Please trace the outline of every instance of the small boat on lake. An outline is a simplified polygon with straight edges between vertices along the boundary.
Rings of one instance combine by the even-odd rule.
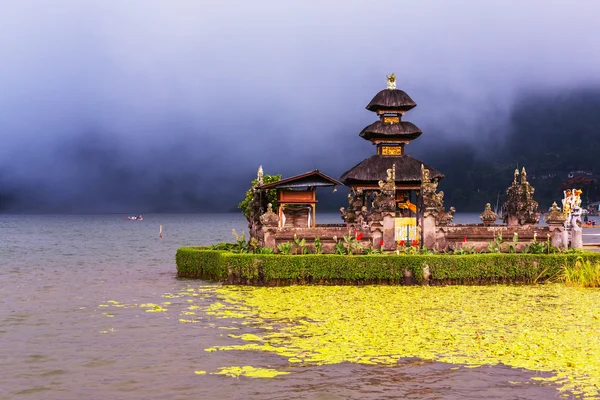
[[[128,216],[121,219],[125,220],[142,220],[144,219],[142,215],[136,215],[134,216]]]

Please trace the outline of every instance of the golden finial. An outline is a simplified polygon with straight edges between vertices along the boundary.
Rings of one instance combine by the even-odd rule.
[[[387,81],[387,89],[396,89],[396,78],[395,73],[390,74],[392,75],[386,75]]]

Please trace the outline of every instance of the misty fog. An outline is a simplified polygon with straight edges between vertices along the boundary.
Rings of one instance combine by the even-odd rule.
[[[451,165],[456,152],[444,150],[457,145],[483,159],[501,150],[504,139],[517,129],[511,117],[529,93],[548,98],[598,85],[600,65],[599,3],[592,1],[381,1],[370,4],[360,1],[132,1],[106,1],[58,0],[49,4],[32,0],[4,4],[0,18],[0,174],[0,212],[173,212],[230,211],[236,207],[261,163],[266,174],[296,175],[316,168],[334,178],[374,152],[372,145],[357,134],[377,117],[364,107],[378,91],[385,88],[385,75],[396,72],[398,88],[407,92],[418,105],[403,118],[419,126],[424,134],[406,147],[407,152],[448,174],[439,165]],[[564,131],[548,132],[558,138]]]

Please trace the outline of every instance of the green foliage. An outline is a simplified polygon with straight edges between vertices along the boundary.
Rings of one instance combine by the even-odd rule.
[[[500,253],[503,241],[502,235],[500,231],[497,235],[493,240],[493,241],[489,242],[488,247],[488,252],[491,253]]]
[[[551,245],[550,236],[548,233],[546,242],[538,242],[536,236],[534,236],[534,240],[528,245],[523,249],[523,253],[538,254],[544,254],[557,253],[561,251],[559,249]]]
[[[410,242],[403,240],[399,240],[397,243],[396,254],[401,255],[409,255],[422,254],[422,250],[419,245],[419,241],[415,239]]]
[[[250,206],[252,202],[254,193],[253,192],[253,188],[258,184],[258,180],[254,179],[251,183],[251,187],[247,191],[244,199],[238,204],[238,208],[241,209],[246,217],[250,216]],[[272,189],[267,191],[266,192],[267,202],[272,204],[275,210],[277,206],[277,198],[276,189]],[[279,174],[275,175],[268,175],[264,174],[263,177],[263,184],[267,184],[275,182],[281,180],[282,175]]]
[[[272,248],[266,247],[259,247],[256,252],[258,254],[274,254],[274,250]]]
[[[214,244],[209,247],[212,250],[222,250],[231,251],[235,244],[223,242],[221,243]]]
[[[347,235],[343,236],[343,242],[341,242],[345,248],[345,252],[343,254],[351,255],[354,254],[358,254],[363,252],[363,248],[359,241],[357,240],[356,236],[349,234],[351,235]]]
[[[462,246],[452,250],[452,254],[457,255],[463,255],[472,254],[476,254],[477,252],[474,247],[475,246]]]
[[[248,253],[250,250],[249,244],[246,240],[244,231],[240,236],[233,228],[232,232],[234,236],[236,241],[233,245],[231,249],[232,252],[237,253]]]
[[[258,240],[254,237],[252,237],[248,243],[248,251],[252,253],[258,253],[259,251],[259,244]]]
[[[564,271],[562,265],[574,265],[579,258],[584,262],[600,263],[600,253],[586,252],[573,254],[567,253],[545,254],[522,254],[490,253],[462,255],[423,254],[399,257],[394,254],[377,254],[345,256],[331,254],[284,255],[278,254],[245,254],[211,250],[198,247],[188,247],[179,249],[176,256],[178,276],[199,278],[236,283],[254,283],[271,284],[275,282],[284,283],[404,283],[403,270],[409,271],[417,282],[422,281],[424,267],[428,265],[432,282],[447,283],[539,282],[558,279]],[[291,252],[291,243],[280,244],[279,252]],[[346,251],[340,240],[342,251]]]
[[[418,246],[403,245],[399,245],[396,250],[396,254],[401,255],[415,255],[420,253],[420,250]]]
[[[323,245],[321,240],[320,237],[316,237],[313,242],[315,249],[315,254],[322,254],[322,247]]]
[[[285,242],[287,243],[282,243],[278,245],[277,246],[278,249],[280,254],[284,255],[288,255],[290,254],[292,249],[292,244],[289,242]]]
[[[382,254],[381,251],[378,250],[372,247],[367,247],[364,251],[365,254],[369,255]]]
[[[433,250],[428,249],[424,244],[421,249],[421,254],[426,255],[437,254],[439,253],[437,249],[431,249]]]
[[[219,281],[227,279],[227,268],[221,255],[228,252],[220,250],[213,250],[202,247],[184,247],[177,250],[176,254],[177,276],[184,278],[194,278]]]
[[[343,255],[346,254],[346,249],[343,241],[337,241],[336,239],[335,244],[335,254],[339,255]]]
[[[306,246],[306,242],[305,238],[299,239],[296,234],[295,236],[294,234],[293,242],[294,250],[294,254],[306,254],[308,253],[308,249]]]
[[[592,287],[600,287],[600,261],[592,262],[589,260],[585,260],[581,257],[578,256],[574,264],[565,264],[563,267],[563,271],[560,279],[566,284],[571,286]]]

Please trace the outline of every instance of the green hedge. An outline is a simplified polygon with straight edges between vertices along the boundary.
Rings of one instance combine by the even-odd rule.
[[[230,283],[275,285],[299,283],[328,284],[411,283],[424,283],[423,267],[428,265],[430,274],[428,282],[432,284],[463,284],[509,282],[540,282],[557,277],[565,264],[572,265],[578,257],[595,262],[600,262],[600,253],[588,252],[560,254],[513,254],[497,253],[466,255],[354,255],[350,256],[327,254],[287,255],[265,254],[240,254],[198,247],[184,247],[177,250],[176,259],[178,276],[184,278],[196,278]]]

